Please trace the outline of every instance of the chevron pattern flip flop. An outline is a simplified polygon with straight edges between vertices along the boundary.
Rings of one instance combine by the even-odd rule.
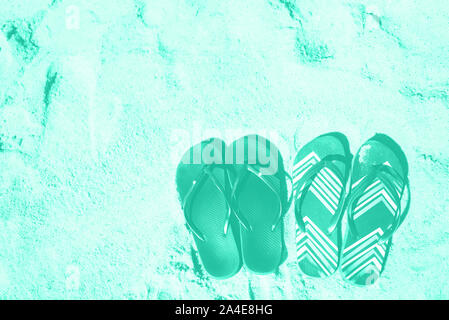
[[[342,243],[340,223],[343,212],[343,205],[346,181],[349,175],[351,156],[347,139],[342,133],[332,132],[315,138],[300,150],[295,158],[293,172],[293,183],[295,206],[297,259],[299,267],[304,274],[314,277],[325,277],[334,273],[339,266]]]
[[[345,279],[356,285],[368,285],[373,283],[377,280],[384,270],[391,246],[393,234],[403,222],[408,212],[410,204],[410,192],[408,178],[408,165],[405,155],[397,143],[385,135],[377,134],[366,142],[359,150],[354,159],[350,180],[351,186],[346,202],[348,217],[348,229],[342,257],[342,263],[341,270]]]

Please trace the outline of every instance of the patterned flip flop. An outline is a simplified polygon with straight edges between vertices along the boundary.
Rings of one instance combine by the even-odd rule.
[[[363,144],[354,158],[350,180],[351,188],[346,201],[348,228],[342,258],[341,270],[345,279],[356,285],[368,285],[374,283],[380,276],[384,270],[392,243],[392,237],[404,220],[409,210],[410,204],[410,193],[408,177],[408,165],[405,155],[397,143],[387,136],[382,134],[377,134]]]
[[[352,156],[350,152],[347,138],[342,133],[332,132],[317,137],[302,148],[298,153],[294,162],[293,174],[296,226],[296,244],[298,265],[301,271],[307,275],[314,277],[325,277],[334,273],[339,265],[342,245],[341,226],[341,218],[343,214],[343,208],[345,188],[349,174]]]

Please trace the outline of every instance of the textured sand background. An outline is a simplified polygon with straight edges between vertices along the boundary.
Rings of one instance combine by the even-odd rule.
[[[252,1],[186,0],[149,1],[139,0],[84,1],[52,0],[13,1],[0,0],[0,298],[209,298],[313,299],[328,298],[449,298],[449,206],[448,195],[449,161],[449,8],[447,1],[377,0],[366,1],[302,0],[266,0]],[[376,132],[387,133],[402,145],[410,164],[412,209],[395,238],[385,275],[373,286],[360,289],[344,282],[338,274],[324,281],[302,277],[295,264],[294,217],[290,211],[285,220],[289,257],[276,276],[255,276],[244,270],[228,281],[210,280],[199,265],[179,207],[174,180],[177,159],[190,144],[215,134],[230,141],[247,132],[260,132],[279,144],[289,169],[296,149],[312,138],[330,130],[343,131],[350,139],[352,151]]]

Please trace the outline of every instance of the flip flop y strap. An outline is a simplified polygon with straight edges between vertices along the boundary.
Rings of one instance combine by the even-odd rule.
[[[213,169],[217,167],[224,169],[226,178],[230,182],[229,174],[226,167],[223,165],[214,164],[210,165],[205,165],[197,177],[193,182],[182,203],[183,212],[188,226],[194,235],[202,241],[206,241],[206,239],[202,232],[197,228],[193,222],[191,215],[191,203],[194,196],[200,185],[205,182],[208,177],[212,181],[214,186],[222,193],[224,198],[227,205],[228,210],[224,227],[224,232],[225,236],[228,232],[231,214],[232,213],[231,202],[229,197],[224,187],[213,173]]]
[[[289,196],[287,202],[284,204],[276,187],[273,183],[262,174],[260,169],[263,168],[262,166],[250,164],[246,164],[246,170],[243,171],[243,174],[239,174],[232,187],[231,197],[233,205],[232,207],[234,211],[235,215],[240,223],[245,229],[249,231],[253,230],[252,226],[248,221],[241,213],[237,205],[237,195],[238,189],[242,182],[247,178],[248,174],[252,174],[262,181],[276,196],[279,202],[279,213],[276,219],[272,224],[271,230],[274,231],[278,226],[282,220],[289,208],[291,204],[293,198],[292,193],[293,190],[291,191]],[[275,176],[280,180],[284,177],[288,179],[293,187],[293,182],[292,178],[288,173],[283,170],[281,173],[281,177]]]
[[[321,161],[314,165],[299,179],[297,188],[296,189],[299,195],[295,203],[295,215],[298,226],[301,232],[306,232],[306,228],[301,211],[303,204],[304,198],[315,179],[322,169],[326,168],[330,169],[339,178],[343,185],[340,192],[339,202],[331,221],[327,231],[328,235],[331,235],[335,230],[343,215],[345,187],[346,182],[349,171],[352,156],[346,156],[335,154],[324,157]],[[338,167],[332,161],[339,161],[345,165],[345,172],[343,176]]]
[[[385,230],[380,240],[383,243],[387,242],[402,223],[407,215],[410,207],[410,191],[409,182],[407,177],[403,177],[391,167],[385,164],[373,166],[369,173],[361,179],[359,183],[350,191],[346,205],[348,212],[348,223],[351,230],[358,238],[360,235],[356,227],[354,215],[356,206],[361,198],[366,192],[368,187],[369,187],[374,183],[376,179],[382,182],[390,196],[391,195],[396,206],[396,210],[394,210],[394,220],[387,230]],[[402,209],[401,204],[405,194],[406,189],[406,205]]]

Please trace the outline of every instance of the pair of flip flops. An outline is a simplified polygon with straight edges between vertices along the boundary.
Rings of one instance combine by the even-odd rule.
[[[408,179],[408,165],[405,155],[397,143],[384,134],[377,134],[364,143],[353,158],[349,149],[349,142],[343,134],[334,132],[317,137],[302,148],[295,158],[293,171],[294,195],[295,203],[294,207],[297,226],[296,240],[298,265],[302,272],[312,277],[326,277],[340,269],[344,278],[354,284],[365,285],[374,283],[384,271],[387,259],[392,243],[392,237],[407,215],[410,205],[410,191]]]
[[[250,135],[238,139],[228,146],[221,139],[213,138],[203,141],[189,149],[184,155],[177,169],[176,178],[177,187],[187,225],[193,236],[200,257],[204,267],[211,276],[220,279],[226,279],[237,273],[244,263],[251,271],[260,274],[274,273],[286,259],[287,252],[284,240],[283,218],[290,205],[291,199],[288,195],[287,182],[290,176],[285,172],[281,155],[276,146],[266,139],[257,135]]]

